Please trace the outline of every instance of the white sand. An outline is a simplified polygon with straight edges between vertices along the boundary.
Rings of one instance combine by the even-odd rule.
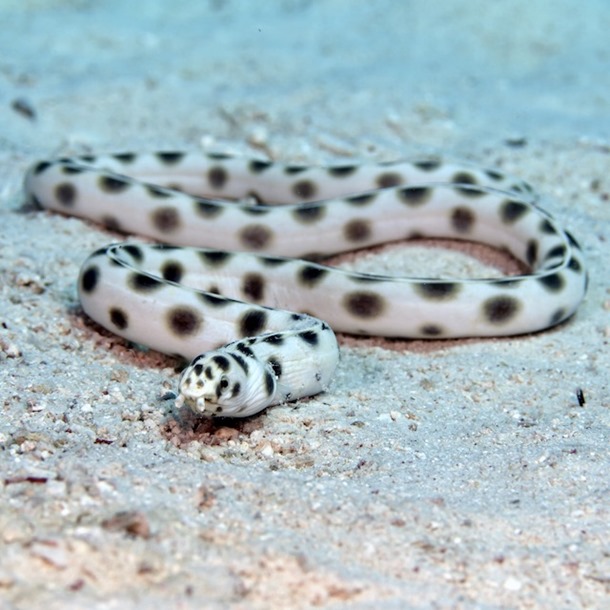
[[[609,12],[606,0],[519,0],[467,2],[404,0],[96,2],[0,0],[0,274],[0,392],[3,408],[0,431],[0,607],[9,609],[124,608],[604,608],[610,595],[609,354],[610,127]],[[250,421],[219,429],[176,410],[163,393],[175,387],[175,361],[153,353],[140,353],[86,320],[76,301],[75,276],[87,253],[117,237],[78,220],[22,209],[21,177],[31,161],[57,154],[197,146],[264,155],[297,162],[396,158],[422,151],[440,151],[504,169],[531,181],[547,198],[545,206],[583,242],[593,280],[586,300],[570,323],[537,335],[510,339],[428,343],[343,339],[342,360],[331,391],[299,405],[275,408]],[[576,388],[583,390],[586,404],[578,406]]]

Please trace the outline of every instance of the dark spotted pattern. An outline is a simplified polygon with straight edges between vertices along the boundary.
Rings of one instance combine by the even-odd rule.
[[[309,288],[312,288],[318,285],[327,275],[329,271],[328,269],[315,265],[304,265],[299,271],[297,277],[299,284]]]
[[[451,178],[451,182],[460,185],[476,185],[477,181],[474,175],[470,173],[466,172],[458,172]]]
[[[205,305],[211,306],[215,308],[220,308],[224,307],[228,305],[234,301],[210,292],[197,292],[198,296]]]
[[[355,165],[345,165],[343,166],[335,166],[327,168],[328,174],[334,177],[339,178],[345,178],[350,176],[356,172],[359,166]]]
[[[200,217],[206,219],[212,219],[216,218],[222,214],[225,210],[225,208],[217,203],[209,200],[201,199],[196,199],[193,203],[194,209],[196,214]]]
[[[433,323],[429,323],[424,325],[420,328],[420,332],[422,336],[429,337],[442,337],[444,333],[443,329],[440,325]]]
[[[519,201],[511,200],[507,200],[500,206],[500,217],[502,221],[507,224],[513,224],[519,220],[529,212],[529,207]]]
[[[343,300],[343,304],[346,310],[352,315],[357,318],[370,319],[380,316],[385,310],[385,301],[381,296],[373,292],[363,291],[355,291],[346,294]]]
[[[453,209],[450,217],[451,223],[456,232],[463,234],[469,233],[472,229],[476,219],[474,212],[469,208],[462,206],[460,206]]]
[[[494,325],[502,325],[512,321],[521,309],[521,305],[518,300],[510,296],[502,295],[487,299],[483,304],[482,309],[483,316],[488,322]]]
[[[319,340],[318,334],[315,331],[309,330],[300,332],[297,336],[310,346],[314,346],[318,344]]]
[[[153,226],[161,233],[170,233],[176,231],[181,225],[179,213],[174,207],[161,207],[154,210],[151,214],[151,221]]]
[[[227,153],[215,152],[208,152],[206,155],[209,159],[219,161],[228,160],[234,158],[231,154]]]
[[[461,287],[460,284],[453,282],[432,281],[430,282],[416,282],[413,287],[415,292],[425,299],[433,301],[448,301],[454,299],[458,296]]]
[[[265,296],[265,281],[263,276],[259,273],[254,272],[250,272],[245,274],[242,280],[241,292],[247,300],[255,302],[261,302]]]
[[[356,243],[365,241],[371,238],[372,234],[372,226],[370,221],[366,219],[354,219],[345,224],[343,231],[344,236],[347,241]]]
[[[264,336],[261,340],[266,343],[278,346],[282,345],[285,341],[284,336],[280,333],[275,333]]]
[[[258,259],[262,264],[268,267],[278,267],[289,263],[291,259],[286,258],[282,257],[270,256],[259,256]]]
[[[543,233],[547,235],[554,235],[557,233],[555,228],[551,222],[547,219],[543,219],[545,220],[542,220],[539,226],[539,230]]]
[[[130,289],[138,293],[147,294],[163,288],[164,284],[159,278],[156,278],[151,275],[137,272],[132,272],[129,277],[127,283]]]
[[[549,260],[557,258],[565,258],[567,251],[567,247],[562,244],[554,247],[545,254],[545,260]]]
[[[393,172],[384,172],[378,176],[376,181],[377,185],[380,189],[394,187],[405,184],[405,180],[403,176],[399,173]]]
[[[80,285],[82,290],[85,294],[89,294],[93,293],[98,283],[100,277],[100,273],[98,265],[94,265],[89,267],[82,273]]]
[[[242,337],[249,337],[257,335],[264,331],[267,321],[267,313],[260,309],[249,309],[242,317],[239,323],[239,332]]]
[[[580,263],[576,258],[572,257],[569,262],[568,264],[568,268],[577,273],[581,273],[583,269],[582,270],[582,266]]]
[[[496,170],[489,169],[485,169],[484,171],[485,173],[491,180],[496,181],[500,181],[504,179],[506,177],[502,173]]]
[[[47,161],[42,161],[35,164],[31,172],[35,175],[39,175],[46,171],[52,165],[51,162]]]
[[[81,165],[75,164],[70,162],[66,162],[62,167],[62,173],[65,175],[73,175],[82,173],[88,170]]]
[[[414,187],[406,187],[397,190],[398,200],[410,206],[418,206],[426,203],[430,199],[432,192],[430,188],[413,186]]]
[[[290,206],[286,226],[274,224],[273,206],[247,203],[223,203],[178,193],[171,188],[187,190],[187,180],[183,185],[180,170],[159,170],[163,186],[147,183],[104,169],[105,158],[86,157],[39,163],[30,170],[30,176],[52,170],[55,183],[52,202],[44,184],[31,195],[69,209],[79,204],[87,214],[85,188],[90,189],[92,179],[110,204],[112,196],[132,189],[141,202],[149,195],[150,206],[146,214],[159,235],[171,239],[171,233],[182,228],[196,215],[200,224],[226,214],[217,230],[226,230],[224,220],[234,219],[232,239],[237,232],[242,249],[259,252],[271,246],[278,251],[282,241],[295,234],[299,225],[316,234],[316,224],[328,220],[333,205],[346,219],[335,223],[339,244],[361,245],[378,241],[374,209],[356,211],[378,201],[398,215],[401,203],[412,208],[433,202],[441,208],[441,222],[449,222],[453,233],[467,237],[491,214],[495,213],[495,225],[503,224],[512,237],[499,239],[498,247],[524,242],[520,256],[534,267],[543,263],[545,273],[485,282],[485,290],[494,291],[484,302],[476,294],[466,303],[465,283],[458,281],[415,280],[403,279],[406,299],[422,298],[421,311],[405,322],[405,327],[415,336],[434,339],[460,334],[451,312],[471,307],[474,335],[482,319],[489,327],[481,333],[525,330],[532,305],[520,300],[520,292],[538,285],[543,315],[552,326],[572,314],[575,288],[580,286],[577,274],[586,274],[572,237],[528,203],[533,197],[521,199],[518,192],[533,193],[529,187],[515,181],[512,195],[486,188],[486,184],[505,190],[508,182],[503,174],[492,170],[452,171],[430,177],[430,185],[409,183],[403,165],[388,163],[371,179],[386,192],[373,191],[351,195],[338,202],[320,202],[325,181],[339,188],[339,182],[360,171],[358,165],[342,165],[318,170],[303,166],[276,166],[269,161],[253,160],[246,167],[253,177],[274,168],[272,179],[276,179],[276,170],[283,171],[295,197],[306,202]],[[270,395],[276,391],[275,379],[287,372],[280,347],[288,348],[299,341],[313,348],[320,345],[320,326],[307,326],[307,317],[273,312],[266,308],[248,307],[217,294],[221,280],[212,278],[202,285],[209,291],[191,291],[203,305],[213,308],[231,307],[215,317],[232,319],[235,310],[243,312],[235,322],[241,337],[250,337],[229,345],[225,356],[215,355],[215,366],[225,372],[230,368],[250,374],[259,344],[269,369],[262,388]],[[398,317],[403,310],[386,299],[384,282],[396,283],[386,276],[347,274],[345,283],[354,289],[335,295],[329,282],[329,302],[339,299],[349,327],[358,333],[392,324],[392,319],[374,320],[385,315]],[[129,245],[109,252],[105,265],[116,265],[112,272],[123,273],[127,288],[142,296],[162,290],[168,281],[177,285],[186,279],[187,270],[179,254],[166,253],[155,277],[143,272],[134,272],[132,267],[145,262],[144,251]],[[266,278],[278,267],[289,263],[293,279],[302,289],[326,287],[330,270],[312,263],[292,263],[282,257],[259,256],[260,264],[269,267],[262,272],[240,272],[240,293],[245,300],[264,303],[269,291]],[[205,325],[213,323],[196,307],[180,304],[165,310],[165,325],[176,338],[197,335]],[[210,155],[199,175],[212,190],[228,192],[235,182],[231,166],[222,165],[223,155]],[[105,322],[118,332],[127,329],[137,318],[128,301],[107,299],[113,304],[105,310]],[[95,293],[101,282],[100,266],[89,262],[82,272],[79,285],[82,295]],[[200,251],[201,267],[221,267],[233,255],[219,251]],[[419,225],[419,211],[402,210],[415,219],[408,234],[434,234],[423,212],[423,223]],[[225,378],[215,385],[217,396],[245,393],[239,383]],[[426,318],[426,300],[429,304],[456,301],[447,307],[447,319]],[[184,158],[183,152],[160,152],[155,157],[165,166],[178,165]],[[260,336],[262,332],[288,319],[295,321],[291,333],[275,332]],[[112,229],[120,229],[121,208],[103,216],[103,222]],[[114,155],[110,166],[135,164],[136,156],[128,152]],[[435,158],[414,163],[421,172],[432,172],[442,165]],[[321,378],[319,369],[307,372],[308,379]],[[561,293],[563,302],[552,307],[552,301]],[[527,219],[521,235],[517,222]],[[324,254],[324,244],[310,246]],[[452,182],[451,186],[435,186],[434,182]],[[315,308],[305,301],[295,306]],[[396,319],[396,328],[401,333],[401,320]],[[191,208],[182,211],[185,202]],[[291,392],[282,388],[282,396]],[[167,289],[167,297],[175,291]]]
[[[234,352],[229,352],[229,356],[235,360],[239,367],[246,375],[250,372],[250,368],[245,358]]]
[[[141,263],[144,259],[144,255],[140,247],[134,244],[126,244],[121,247],[121,250],[125,251],[136,263]]]
[[[456,192],[462,195],[472,199],[483,197],[488,194],[489,194],[489,190],[483,187],[477,186],[462,185],[455,188]]]
[[[426,159],[424,160],[420,160],[413,163],[415,167],[423,171],[429,172],[437,170],[441,165],[440,159]]]
[[[105,174],[99,177],[98,186],[104,192],[110,194],[118,194],[122,193],[132,186],[133,182],[126,178],[116,175]]]
[[[569,242],[571,246],[575,248],[580,249],[580,245],[570,232],[566,230],[564,233]]]
[[[213,167],[208,170],[208,180],[210,187],[216,190],[222,189],[226,184],[228,180],[228,174],[226,170],[222,167],[218,166],[219,167]]]
[[[133,153],[116,153],[111,156],[118,161],[125,164],[129,164],[134,162],[137,156]]]
[[[315,197],[318,190],[316,185],[313,181],[307,180],[302,180],[297,182],[293,186],[292,191],[295,196],[301,199],[311,199]]]
[[[171,260],[164,263],[161,269],[162,276],[165,280],[177,283],[181,281],[184,274],[184,269],[181,263]]]
[[[128,317],[124,310],[115,307],[109,310],[109,318],[111,323],[119,330],[125,330],[128,326]]]
[[[228,378],[223,376],[219,381],[216,386],[215,391],[217,399],[221,397],[224,391],[228,388],[229,384]],[[216,412],[219,413],[223,411],[223,407],[221,406],[216,407]]]
[[[165,165],[175,165],[179,163],[184,157],[184,153],[179,151],[161,151],[156,154],[157,158]]]
[[[104,227],[110,231],[121,232],[122,230],[121,225],[119,221],[116,217],[109,215],[104,215],[100,220]]]
[[[66,182],[58,184],[55,188],[55,197],[60,204],[65,207],[70,208],[74,206],[77,198],[77,191],[74,185]]]
[[[272,166],[271,162],[259,160],[251,160],[248,165],[250,172],[254,174],[259,174],[263,172]]]
[[[344,201],[350,205],[359,207],[368,205],[372,203],[377,197],[377,193],[373,192],[369,192],[361,195],[355,195],[345,198]]]
[[[240,342],[235,343],[235,349],[239,351],[247,357],[250,358],[255,358],[255,355],[252,349],[248,346],[242,341],[238,341]]]
[[[560,292],[564,289],[565,282],[564,278],[558,273],[554,273],[547,275],[541,276],[537,278],[540,284],[547,290],[554,293]]]
[[[217,355],[213,356],[212,361],[216,364],[218,368],[224,372],[228,371],[230,367],[230,363],[227,357],[223,355]]]
[[[179,337],[191,336],[197,333],[203,325],[203,319],[198,311],[188,306],[176,306],[169,309],[166,315],[166,319],[168,327],[173,334]]]
[[[273,376],[270,371],[265,371],[264,377],[265,387],[265,391],[268,397],[272,396],[275,392],[276,384],[275,380]]]
[[[255,251],[264,249],[271,241],[273,237],[272,230],[265,225],[259,224],[254,224],[244,227],[239,234],[240,243],[248,249]]]
[[[324,216],[327,208],[322,204],[315,202],[313,203],[305,203],[294,208],[293,212],[293,216],[297,222],[307,225],[308,224],[312,224],[321,220]]]
[[[233,257],[233,253],[225,251],[217,250],[200,250],[196,253],[198,253],[205,265],[216,268],[220,268],[229,261]]]
[[[537,240],[532,239],[527,242],[525,258],[528,265],[532,266],[537,262],[538,258],[539,245]]]

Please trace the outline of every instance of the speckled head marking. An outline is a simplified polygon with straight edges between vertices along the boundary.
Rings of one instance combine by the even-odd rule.
[[[535,203],[537,198],[531,186],[498,171],[445,162],[438,158],[366,166],[347,164],[324,168],[236,158],[229,155],[164,151],[150,154],[123,153],[43,161],[34,165],[25,178],[27,197],[46,208],[100,221],[118,231],[141,233],[167,244],[114,244],[96,251],[83,263],[78,285],[82,306],[90,317],[117,334],[161,351],[193,359],[181,376],[179,401],[200,414],[242,417],[257,413],[268,406],[321,392],[327,387],[338,360],[338,347],[331,327],[348,333],[436,339],[451,337],[509,335],[535,331],[560,323],[574,313],[586,290],[587,274],[579,244]],[[409,236],[474,240],[505,248],[532,268],[530,273],[511,278],[467,280],[414,278],[352,273],[293,257],[320,256],[399,239]]]

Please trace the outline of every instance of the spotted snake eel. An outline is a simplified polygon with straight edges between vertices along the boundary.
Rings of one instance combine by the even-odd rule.
[[[532,332],[558,324],[572,315],[586,292],[587,276],[581,250],[573,237],[537,205],[537,195],[528,184],[497,171],[430,158],[420,161],[322,167],[291,165],[221,154],[161,152],[61,158],[39,162],[30,168],[25,179],[25,192],[38,206],[99,222],[111,229],[151,237],[162,244],[128,242],[109,245],[91,254],[82,266],[77,287],[84,312],[96,322],[131,341],[192,360],[180,378],[178,401],[199,414],[246,417],[275,404],[315,394],[327,388],[338,361],[338,345],[332,329],[352,334],[420,338],[511,335]],[[343,271],[314,262],[322,256],[412,237],[436,237],[483,242],[507,251],[530,267],[530,273],[495,279],[436,279],[386,276]]]

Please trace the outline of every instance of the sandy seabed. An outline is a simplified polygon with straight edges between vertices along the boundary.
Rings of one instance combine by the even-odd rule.
[[[610,595],[610,442],[609,351],[610,128],[609,11],[604,0],[469,2],[322,0],[166,2],[4,1],[0,1],[0,278],[0,607],[10,609],[123,608],[604,608]],[[588,261],[592,285],[575,318],[548,332],[508,339],[423,342],[341,338],[342,359],[331,390],[300,404],[277,407],[245,422],[213,424],[176,409],[168,397],[175,388],[177,360],[137,350],[88,321],[78,306],[74,280],[86,254],[118,237],[90,223],[35,210],[25,205],[21,185],[25,169],[37,159],[75,153],[200,147],[301,163],[388,160],[424,152],[442,153],[502,169],[530,181],[543,195],[544,206],[579,238]],[[414,274],[427,261],[405,252],[404,263],[415,260]],[[456,263],[450,254],[438,273],[450,273]]]

